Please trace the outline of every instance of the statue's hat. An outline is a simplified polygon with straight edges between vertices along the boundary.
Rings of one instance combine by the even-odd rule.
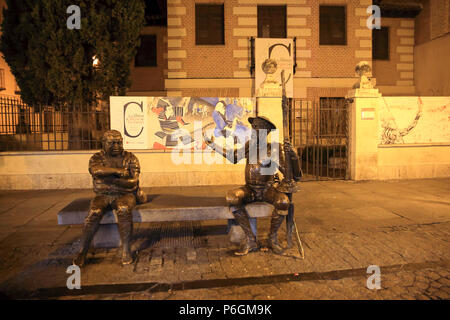
[[[275,130],[276,128],[276,127],[270,120],[263,116],[259,116],[255,117],[249,117],[248,120],[250,124],[253,124],[253,121],[260,121],[264,123],[264,125],[265,129],[270,130]]]

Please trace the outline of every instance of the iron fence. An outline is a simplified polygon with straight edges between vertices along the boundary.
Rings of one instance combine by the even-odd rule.
[[[291,99],[290,125],[290,135],[292,140],[292,144],[296,147],[302,162],[302,169],[305,175],[305,180],[336,179],[345,179],[347,175],[348,151],[348,126],[347,103],[344,98],[323,98],[318,101],[307,101]]]
[[[107,105],[93,106],[59,107],[47,106],[38,108],[25,104],[19,97],[2,95],[0,98],[0,151],[46,151],[69,150],[84,150],[99,149],[101,146],[101,134],[110,127],[109,120],[109,109]]]

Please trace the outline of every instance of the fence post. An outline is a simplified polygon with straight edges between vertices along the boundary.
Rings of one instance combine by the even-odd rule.
[[[379,102],[381,95],[377,89],[372,88],[370,89],[354,89],[349,91],[346,98],[350,101],[348,107],[348,131],[349,129],[348,165],[347,169],[350,179],[355,180],[369,180],[378,179],[378,167],[379,119],[378,115],[379,107]]]

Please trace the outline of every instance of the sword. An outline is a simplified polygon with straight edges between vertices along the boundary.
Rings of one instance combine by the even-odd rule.
[[[300,255],[301,259],[303,259],[305,258],[304,251],[300,237],[299,232],[295,221],[294,219],[293,224],[295,229],[297,242],[298,246],[298,248]]]
[[[292,201],[292,193],[287,193],[288,197],[291,203],[289,207],[286,224],[287,232],[287,240],[288,248],[293,246],[292,245],[292,226],[294,227],[295,231],[295,235],[297,244],[297,248],[301,259],[305,258],[303,246],[300,237],[297,225],[294,218],[294,213]]]

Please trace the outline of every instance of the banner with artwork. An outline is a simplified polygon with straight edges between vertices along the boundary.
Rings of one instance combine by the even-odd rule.
[[[293,97],[293,82],[294,48],[292,39],[262,38],[257,38],[255,41],[255,96],[281,96],[281,71],[284,70],[286,90],[286,95],[289,99]]]
[[[148,137],[149,125],[147,117],[148,117],[148,97],[143,97],[122,96],[118,97],[110,97],[110,128],[121,132],[123,139],[124,149],[148,149],[149,146],[148,141]]]
[[[429,143],[446,143],[450,142],[450,97],[382,97],[379,110],[380,124],[380,144],[406,144]]]
[[[149,97],[149,114],[148,118],[150,130],[149,140],[151,149],[160,149],[187,148],[199,150],[206,147],[203,141],[203,135],[214,136],[215,143],[222,146],[245,143],[250,138],[251,128],[247,118],[254,115],[255,98],[195,97]]]
[[[120,131],[124,138],[124,147],[131,149],[154,149],[158,150],[183,149],[201,150],[206,148],[202,136],[214,137],[214,141],[217,145],[230,147],[242,145],[251,137],[251,127],[247,119],[255,114],[255,98],[203,97],[110,97],[111,128]]]

